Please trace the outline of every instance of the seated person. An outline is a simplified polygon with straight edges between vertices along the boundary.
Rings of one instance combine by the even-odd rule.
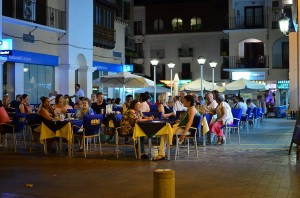
[[[54,119],[54,112],[52,108],[51,109],[50,100],[48,97],[42,97],[40,98],[41,102],[41,106],[38,111],[37,113],[41,120],[44,121],[50,121]]]
[[[75,113],[75,117],[78,119],[83,119],[83,116],[86,115],[94,115],[94,113],[93,109],[89,107],[89,99],[87,98],[83,98],[82,101],[82,107],[77,109]]]
[[[123,115],[120,124],[120,126],[123,127],[121,131],[121,134],[124,135],[131,135],[133,134],[133,130],[136,123],[139,122],[153,120],[153,116],[149,117],[144,117],[140,111],[139,110],[140,102],[137,100],[133,100],[130,104],[130,105],[126,112],[125,111]],[[144,154],[144,139],[142,136],[141,141],[141,153],[143,153],[142,156],[144,158],[148,158],[148,155]]]
[[[84,98],[85,97],[80,97],[79,96],[78,101],[74,106],[74,109],[78,109],[82,108],[82,101]]]
[[[150,108],[147,102],[148,98],[147,97],[144,93],[141,93],[140,96],[140,104],[139,111],[142,112],[150,112]]]
[[[184,141],[185,135],[189,135],[188,129],[189,130],[193,123],[194,119],[195,116],[199,115],[199,112],[196,110],[195,105],[195,100],[193,96],[191,95],[185,95],[184,98],[183,103],[184,101],[184,105],[187,109],[187,112],[184,113],[177,122],[179,122],[180,123],[176,126],[173,126],[173,128],[174,134],[178,134],[181,135],[179,141],[180,144]],[[165,143],[167,139],[167,137],[166,135],[162,135],[161,137],[159,153],[153,160],[161,160],[165,159]]]
[[[74,108],[70,105],[69,101],[69,97],[68,96],[64,96],[63,101],[63,108],[67,110],[69,109],[73,109]]]
[[[82,107],[78,109],[77,110],[75,114],[75,117],[78,119],[83,119],[83,116],[86,115],[94,115],[94,113],[93,109],[89,107],[89,99],[87,98],[83,98],[82,101]],[[78,151],[79,152],[83,152],[83,142],[81,138],[80,141],[80,147]]]
[[[101,114],[101,110],[105,111],[106,109],[106,104],[104,100],[104,96],[102,92],[100,92],[96,94],[96,102],[94,103],[92,103],[91,107],[94,111],[97,114]]]
[[[199,107],[201,108],[197,110],[201,113],[199,114],[204,114],[208,113],[213,115],[215,114],[214,111],[218,104],[217,103],[214,98],[214,96],[212,92],[208,92],[206,95],[206,102],[202,105]]]
[[[217,119],[209,124],[210,131],[215,134],[218,138],[218,143],[219,145],[223,144],[224,136],[222,128],[223,124],[224,126],[226,122],[226,120],[228,124],[232,124],[233,120],[233,116],[231,112],[231,109],[228,103],[224,101],[224,98],[222,94],[217,94],[216,97],[216,101],[218,104],[217,109],[216,107],[215,111],[217,115]]]
[[[54,112],[52,108],[51,109],[50,99],[47,97],[41,97],[41,104],[42,104],[37,113],[38,115],[38,120],[41,122],[46,121],[50,121],[54,119]],[[52,144],[54,143],[55,139],[56,138],[50,138],[52,139],[47,139],[47,150],[52,152],[56,152],[54,151],[56,150],[52,149]]]
[[[67,111],[63,106],[63,95],[59,94],[57,96],[56,94],[55,103],[53,107],[54,111],[57,115],[63,114],[64,115],[66,115]]]
[[[20,113],[32,113],[32,109],[29,103],[28,102],[28,96],[27,94],[23,94],[21,98],[21,102],[19,106]]]
[[[16,94],[15,100],[14,100],[10,103],[10,107],[13,108],[18,109],[21,101],[21,96],[23,95],[19,94],[17,96]]]
[[[173,109],[169,106],[167,102],[169,101],[167,101],[168,97],[167,99],[167,94],[165,93],[163,93],[159,95],[158,100],[159,105],[158,106],[158,111],[162,113],[162,118],[167,119],[165,118],[173,119],[177,116],[176,115],[173,111]]]
[[[10,119],[4,107],[3,106],[1,99],[0,101],[0,124],[3,123],[10,123]]]

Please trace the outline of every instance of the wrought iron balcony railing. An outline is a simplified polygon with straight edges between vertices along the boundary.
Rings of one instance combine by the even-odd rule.
[[[272,57],[272,68],[275,69],[288,69],[289,67],[289,54],[273,54]]]
[[[235,68],[239,69],[246,68],[268,68],[268,56],[261,56],[258,58],[251,58],[236,56],[230,56],[229,59],[229,68]]]
[[[252,29],[267,28],[268,26],[268,17],[266,16],[249,16],[251,17],[244,16],[240,16],[238,17],[229,17],[228,19],[228,23],[229,29]]]
[[[34,1],[16,0],[16,5],[14,6],[11,0],[3,0],[2,3],[2,12],[3,16],[5,16],[31,22],[38,24],[47,26],[59,29],[66,30],[66,12],[61,10],[60,10],[50,7],[37,3]]]

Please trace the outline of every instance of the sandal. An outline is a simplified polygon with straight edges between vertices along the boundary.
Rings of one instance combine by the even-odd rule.
[[[158,155],[154,157],[153,160],[154,161],[164,160],[165,158],[165,156],[159,155]]]

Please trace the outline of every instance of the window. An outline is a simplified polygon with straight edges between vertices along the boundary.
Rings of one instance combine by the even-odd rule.
[[[142,35],[143,33],[143,29],[142,31],[143,26],[142,25],[142,21],[135,21],[134,24],[134,34],[137,35]]]
[[[94,25],[101,26],[103,26],[109,29],[113,29],[113,22],[114,18],[113,15],[113,11],[111,9],[103,7],[100,5],[95,5],[94,8]]]
[[[154,31],[160,31],[164,29],[164,24],[162,19],[156,19],[154,22]]]
[[[191,71],[191,67],[190,63],[182,63],[182,66],[181,79],[192,79]]]
[[[174,18],[172,21],[172,24],[173,30],[182,30],[183,26],[183,22],[182,19],[178,18]]]
[[[254,6],[256,7],[245,7],[245,24],[246,28],[262,28],[264,24],[263,11],[263,7],[258,7]]]
[[[202,21],[200,17],[193,17],[191,20],[191,30],[199,30],[201,27]]]
[[[24,72],[24,92],[29,95],[29,99],[31,104],[37,104],[40,102],[39,99],[42,96],[48,96],[50,92],[51,92],[55,89],[54,82],[54,77],[55,67],[49,66],[40,65],[28,64],[24,64],[24,68],[28,68],[28,72]]]
[[[135,43],[135,47],[138,58],[143,58],[144,57],[143,52],[143,44],[141,43]]]

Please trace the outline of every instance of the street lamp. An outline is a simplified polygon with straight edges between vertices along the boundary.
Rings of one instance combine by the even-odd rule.
[[[169,65],[168,66],[171,72],[171,96],[173,96],[172,91],[173,80],[172,79],[172,70],[175,66],[175,63],[171,62],[167,64]]]
[[[150,61],[152,63],[150,64],[154,66],[153,72],[154,76],[154,105],[156,102],[156,66],[158,65],[159,61],[158,59],[153,59]]]
[[[279,20],[278,20],[281,32],[283,32],[286,36],[289,31],[289,24],[290,18],[285,15],[285,14],[284,12]]]
[[[214,69],[217,65],[217,62],[213,61],[212,60],[209,64],[212,69],[212,77],[213,89],[214,91]]]
[[[200,56],[197,60],[200,65],[200,70],[201,68],[200,72],[201,84],[201,96],[204,97],[203,92],[203,66],[206,60],[204,57]]]

